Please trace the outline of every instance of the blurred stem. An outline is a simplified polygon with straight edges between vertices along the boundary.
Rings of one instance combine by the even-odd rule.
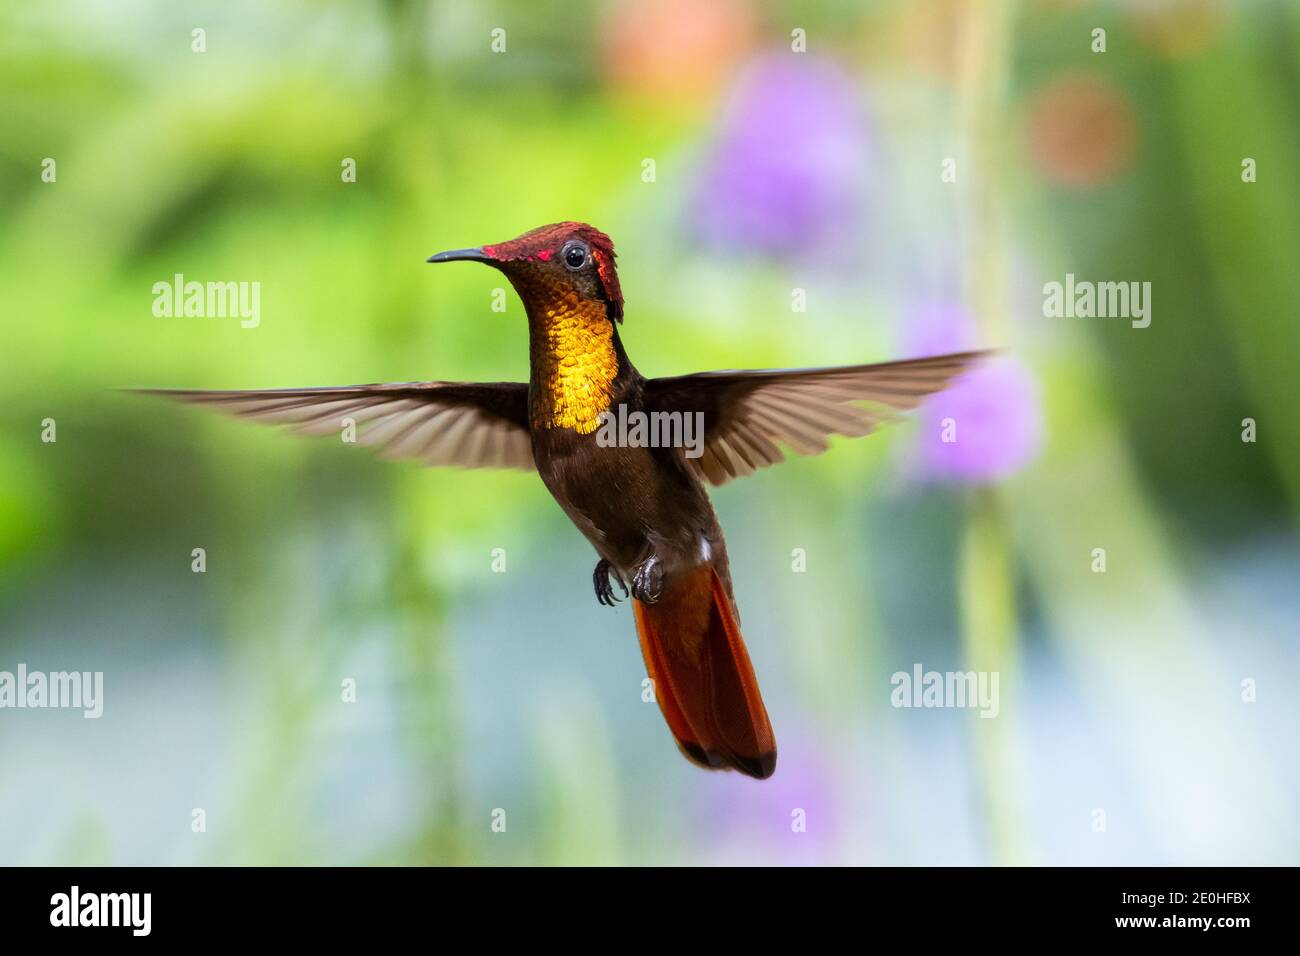
[[[386,0],[384,5],[391,48],[391,63],[397,84],[405,83],[408,88],[403,92],[420,102],[426,89],[426,81],[429,71],[425,47],[429,34],[430,13],[428,5],[417,0]]]
[[[1237,435],[1243,417],[1259,419],[1259,453],[1269,456],[1290,497],[1293,516],[1300,523],[1300,417],[1282,410],[1295,407],[1296,356],[1300,351],[1300,335],[1294,317],[1300,306],[1300,275],[1295,268],[1295,251],[1300,245],[1300,225],[1294,212],[1300,202],[1294,171],[1300,163],[1300,137],[1293,122],[1277,122],[1277,117],[1294,114],[1294,98],[1279,81],[1277,61],[1258,53],[1270,49],[1272,34],[1282,34],[1286,24],[1281,10],[1261,6],[1258,17],[1240,17],[1241,42],[1218,44],[1193,61],[1176,64],[1171,71],[1182,146],[1179,154],[1193,180],[1187,198],[1198,220],[1226,332],[1231,336],[1233,356],[1213,356],[1213,362],[1235,361],[1244,373],[1247,403],[1229,421],[1209,425],[1223,430],[1225,440],[1244,450]],[[1240,164],[1247,156],[1259,161],[1257,182],[1242,181]]]
[[[1004,864],[1027,864],[1032,855],[1019,835],[1024,815],[1020,808],[1021,776],[1013,732],[1019,709],[1003,705],[1013,699],[1018,680],[1018,632],[1009,529],[999,492],[991,487],[974,490],[961,555],[960,568],[964,658],[968,669],[998,675],[998,716],[992,719],[976,718],[974,729],[980,796],[996,862]]]
[[[414,775],[422,806],[415,837],[406,845],[404,863],[461,865],[468,859],[455,693],[447,619],[447,594],[441,582],[426,575],[427,562],[421,560],[430,523],[421,519],[427,487],[408,476],[400,476],[397,480],[393,517],[399,556],[391,569],[389,584],[396,613],[395,655],[406,733],[408,768]],[[430,33],[431,6],[418,0],[385,0],[392,59],[387,84],[392,101],[404,106],[393,113],[378,139],[376,154],[394,158],[381,163],[381,188],[388,198],[387,243],[376,248],[378,274],[383,275],[382,296],[375,306],[390,345],[404,348],[421,317],[409,304],[420,301],[422,274],[406,265],[412,237],[425,225],[409,208],[410,197],[422,195],[421,180],[431,167],[430,125],[409,122],[409,116],[431,116],[433,82],[426,47]]]
[[[1003,124],[1007,109],[1013,15],[1016,4],[1011,0],[969,0],[961,34],[959,80],[959,118],[961,138],[967,157],[965,174],[958,173],[963,199],[961,223],[965,291],[988,345],[1007,345],[1011,329],[1007,319],[1006,268],[1007,232],[1003,199],[1005,194],[999,174],[1004,164],[997,145],[1006,141]]]
[[[1005,208],[1006,186],[1000,174],[1005,165],[998,146],[1009,140],[1005,129],[1015,0],[970,0],[964,8],[960,52],[959,118],[967,158],[961,219],[965,293],[981,332],[982,345],[1006,346],[1011,336],[1007,287],[1008,234]],[[970,506],[960,569],[964,652],[969,668],[999,675],[999,693],[1014,688],[1019,649],[1010,537],[1004,504],[995,489],[976,489]],[[978,782],[994,856],[1000,863],[1024,863],[1031,856],[1020,838],[1018,799],[1021,789],[1013,733],[1014,720],[1000,710],[1000,719],[977,719],[975,729]]]
[[[462,865],[467,860],[459,738],[456,723],[455,687],[451,668],[445,592],[436,580],[428,580],[422,570],[426,565],[420,559],[422,522],[403,520],[402,516],[420,513],[412,497],[424,491],[418,484],[404,483],[396,501],[396,535],[401,552],[390,573],[391,599],[396,607],[395,664],[399,678],[409,770],[414,774],[422,810],[415,836],[406,849],[408,862],[416,864]]]

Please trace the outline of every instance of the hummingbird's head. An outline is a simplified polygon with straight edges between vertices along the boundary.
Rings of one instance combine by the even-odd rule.
[[[433,263],[468,260],[482,262],[504,272],[528,308],[545,303],[556,295],[575,296],[587,303],[600,303],[611,321],[622,322],[623,300],[615,266],[615,254],[612,242],[606,234],[585,223],[569,221],[538,227],[504,243],[437,253],[426,261]]]

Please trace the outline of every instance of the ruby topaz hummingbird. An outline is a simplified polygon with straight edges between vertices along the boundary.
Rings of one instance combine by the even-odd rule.
[[[984,353],[969,352],[877,364],[791,370],[717,371],[648,380],[630,362],[617,331],[625,312],[610,237],[583,222],[563,222],[534,229],[509,242],[437,253],[427,262],[475,261],[503,272],[523,302],[529,328],[530,380],[526,383],[425,382],[334,387],[227,391],[159,390],[154,392],[309,434],[338,433],[350,420],[358,443],[375,446],[387,457],[417,458],[431,465],[533,469],[599,556],[593,575],[597,600],[611,606],[618,600],[610,579],[632,598],[643,657],[661,710],[682,754],[703,768],[734,769],[761,780],[775,772],[776,742],[739,626],[724,537],[705,488],[783,461],[782,446],[807,455],[825,451],[830,435],[861,436],[945,386]],[[703,422],[702,441],[693,449],[656,443],[601,441],[600,429],[614,411]]]

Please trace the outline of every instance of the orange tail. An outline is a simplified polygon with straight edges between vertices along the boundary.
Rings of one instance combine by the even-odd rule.
[[[661,710],[683,754],[697,764],[712,769],[735,769],[762,780],[774,773],[777,747],[749,657],[730,609],[730,602],[715,569],[704,564],[675,581],[654,605],[633,601],[642,650]]]

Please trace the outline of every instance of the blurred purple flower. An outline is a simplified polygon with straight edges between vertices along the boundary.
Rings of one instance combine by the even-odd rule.
[[[830,772],[807,736],[787,733],[774,776],[762,783],[734,774],[716,774],[703,782],[705,805],[700,817],[705,828],[700,841],[717,862],[804,865],[833,862],[838,842],[833,782]]]
[[[770,54],[756,60],[742,76],[721,121],[718,140],[705,161],[693,211],[694,227],[704,240],[720,248],[803,258],[850,248],[860,230],[872,151],[867,121],[855,85],[836,65],[807,55]]]
[[[921,411],[920,470],[931,477],[976,483],[997,481],[1019,470],[1037,454],[1042,440],[1042,416],[1037,384],[1030,372],[1013,356],[1000,355],[987,359],[955,381],[949,388],[928,400]],[[923,356],[977,347],[973,323],[961,307],[946,301],[931,301],[915,309],[908,327],[908,353]]]

